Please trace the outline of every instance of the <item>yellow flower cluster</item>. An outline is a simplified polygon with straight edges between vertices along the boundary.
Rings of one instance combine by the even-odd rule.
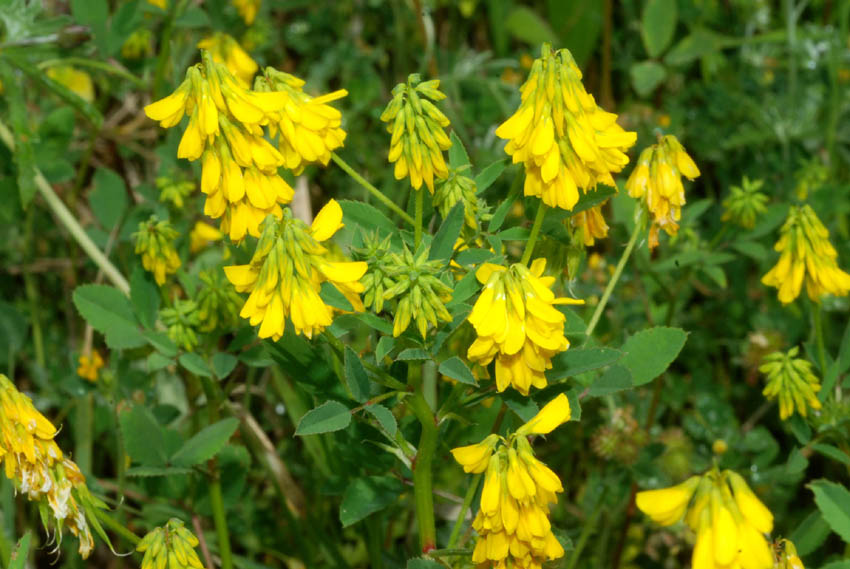
[[[284,334],[285,318],[289,317],[296,332],[311,338],[332,323],[333,308],[325,304],[320,295],[321,283],[328,282],[343,294],[356,312],[364,309],[359,293],[364,290],[359,281],[367,269],[366,262],[336,262],[329,260],[329,251],[320,243],[327,240],[342,227],[342,209],[335,200],[331,200],[318,214],[310,227],[300,220],[293,218],[288,208],[280,222],[271,218],[266,221],[255,252],[249,264],[224,267],[226,276],[239,292],[251,293],[239,314],[250,321],[251,325],[260,324],[259,337],[278,339]]]
[[[692,569],[771,569],[774,565],[773,555],[765,535],[773,529],[773,517],[771,513],[749,488],[743,477],[730,470],[719,471],[715,469],[702,476],[695,476],[680,484],[669,488],[639,492],[636,497],[636,506],[660,525],[672,525],[684,517],[687,524],[697,535],[692,561]]]
[[[79,540],[79,553],[85,560],[92,551],[94,543],[86,516],[86,510],[95,507],[106,507],[89,493],[84,477],[75,463],[64,455],[53,439],[57,433],[56,428],[39,412],[34,408],[29,397],[19,392],[11,381],[4,375],[0,373],[0,456],[7,478],[14,483],[16,491],[39,503],[43,522],[48,525],[48,507],[56,526],[57,548],[62,539],[61,530],[66,526]]]
[[[792,302],[800,293],[802,285],[805,279],[807,293],[812,301],[819,302],[824,293],[839,296],[846,296],[850,290],[850,274],[837,267],[837,253],[829,240],[829,233],[810,206],[805,205],[801,207],[792,206],[787,219],[781,230],[781,236],[774,249],[781,254],[778,262],[762,279],[763,284],[778,288],[778,299],[784,304]]]
[[[480,501],[480,509],[473,522],[473,527],[480,536],[472,555],[472,562],[477,565],[486,564],[499,569],[540,569],[544,562],[562,557],[565,551],[553,534],[548,516],[549,504],[557,503],[557,493],[563,492],[561,481],[555,473],[535,457],[527,436],[547,434],[568,420],[571,414],[568,398],[563,393],[544,406],[539,413],[506,439],[493,434],[477,444],[456,448],[451,451],[456,461],[469,473],[486,473]]]
[[[139,223],[139,231],[133,234],[135,241],[135,253],[141,255],[144,269],[154,274],[155,281],[161,286],[165,283],[166,275],[175,273],[181,265],[181,261],[174,246],[178,233],[167,221],[159,221],[155,215],[147,221]]]
[[[258,93],[245,89],[223,64],[215,63],[208,52],[203,52],[203,63],[189,68],[184,81],[172,95],[144,107],[146,114],[166,129],[177,125],[186,114],[191,117],[179,144],[177,156],[192,161],[202,159],[201,191],[207,195],[204,212],[213,219],[222,218],[222,229],[234,241],[241,241],[247,233],[258,237],[260,222],[271,213],[279,218],[282,214],[279,204],[290,202],[295,191],[278,175],[278,168],[284,164],[283,155],[265,139],[262,126],[271,120],[271,113],[283,110],[289,99],[280,93]]]
[[[807,360],[796,357],[800,350],[796,346],[786,353],[778,351],[770,354],[765,357],[759,371],[767,375],[767,384],[762,393],[769,399],[779,398],[780,418],[784,420],[793,414],[795,406],[799,414],[806,418],[808,408],[816,410],[821,408],[821,404],[816,394],[820,389],[819,381],[812,371],[812,364]]]
[[[685,195],[681,177],[683,175],[692,180],[700,175],[699,169],[674,135],[666,135],[656,144],[652,145],[641,152],[636,166],[629,177],[625,186],[630,196],[641,200],[652,217],[652,223],[649,235],[649,244],[650,250],[658,245],[658,229],[663,229],[670,237],[678,233],[678,221],[681,216],[681,208],[685,203]]]
[[[224,64],[227,68],[241,83],[243,87],[249,88],[252,80],[259,68],[257,64],[232,36],[222,32],[216,32],[212,35],[198,42],[197,47],[201,49],[208,50],[214,62]]]
[[[158,527],[145,535],[136,547],[136,551],[144,553],[141,565],[142,569],[191,569],[204,569],[204,565],[197,556],[195,549],[199,543],[198,538],[190,531],[186,529],[182,521],[172,517],[163,527]]]
[[[303,92],[304,81],[292,75],[267,67],[264,71],[264,77],[255,80],[255,87],[258,92],[272,91],[285,98],[286,103],[283,109],[270,114],[269,133],[273,137],[278,135],[278,148],[284,158],[284,166],[297,175],[309,163],[320,163],[325,166],[330,159],[332,151],[342,146],[347,134],[341,127],[341,112],[327,104],[348,95],[347,90],[341,89],[315,98]]]
[[[98,350],[93,349],[90,355],[83,354],[79,356],[77,372],[78,376],[92,382],[96,382],[99,375],[99,371],[104,365],[104,361]]]
[[[534,261],[529,268],[519,262],[508,268],[490,263],[482,264],[476,272],[477,279],[485,285],[468,318],[478,337],[468,350],[467,358],[484,366],[495,360],[497,391],[502,392],[510,385],[524,395],[528,395],[531,385],[543,389],[547,384],[544,372],[551,367],[551,358],[570,346],[563,332],[565,316],[553,306],[559,304],[583,304],[582,300],[555,296],[550,289],[556,279],[542,276],[547,261],[542,258]]]
[[[573,239],[586,247],[590,247],[594,245],[596,239],[602,239],[607,236],[609,228],[601,212],[604,203],[588,209],[571,216],[570,223],[572,230]]]
[[[412,186],[418,190],[424,181],[432,195],[434,192],[434,180],[448,178],[448,169],[442,153],[453,145],[443,129],[451,124],[449,120],[431,101],[440,101],[446,96],[439,90],[439,80],[420,82],[419,74],[410,74],[407,83],[400,83],[393,90],[393,97],[379,118],[388,124],[387,131],[391,134],[390,149],[388,157],[390,163],[395,163],[394,175],[397,181],[409,175]]]
[[[586,92],[581,81],[582,75],[569,50],[563,49],[553,52],[549,44],[543,44],[540,58],[534,61],[528,78],[521,88],[521,103],[519,109],[496,130],[496,135],[509,141],[504,149],[515,163],[524,163],[526,174],[524,193],[528,196],[539,196],[546,205],[571,210],[578,201],[581,190],[585,192],[595,188],[599,183],[616,187],[612,174],[621,171],[628,162],[628,157],[625,153],[636,141],[636,133],[626,131],[616,123],[617,116],[598,107],[592,95]]]

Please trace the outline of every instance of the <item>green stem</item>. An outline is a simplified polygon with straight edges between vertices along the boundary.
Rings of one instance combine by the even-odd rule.
[[[531,230],[528,241],[527,242],[520,262],[527,266],[530,260],[545,216],[548,206],[541,201],[538,208]]]
[[[373,185],[354,170],[351,166],[335,153],[331,152],[331,160],[336,164],[374,197],[404,220],[411,225],[415,225],[414,219]]]
[[[587,338],[590,338],[612,293],[635,246],[638,236],[641,232],[641,219],[637,219],[635,225],[633,232],[627,245],[604,292],[602,297],[593,314],[587,328],[586,333]]]
[[[816,342],[818,353],[820,371],[822,376],[826,374],[827,369],[826,362],[826,354],[823,329],[823,325],[822,310],[820,302],[815,302],[812,312],[813,318],[813,323],[815,330]]]
[[[209,485],[209,490],[210,502],[213,513],[214,523],[216,528],[222,569],[233,569],[233,564],[229,534],[223,503],[220,476],[215,459],[211,459],[210,463],[211,477]]]
[[[367,548],[370,560],[371,569],[383,569],[382,549],[383,551],[381,530],[382,526],[380,514],[375,514],[367,517],[365,521],[367,533]]]
[[[422,224],[424,201],[424,189],[420,189],[415,192],[415,211],[414,234],[414,250],[418,250],[422,235]]]
[[[434,416],[430,408],[421,393],[416,393],[408,399],[412,410],[421,424],[422,430],[413,470],[414,493],[416,508],[416,514],[419,531],[421,551],[424,555],[436,548],[436,535],[433,500],[432,475],[432,461],[436,450],[438,431]]]
[[[471,504],[483,474],[479,473],[474,475],[468,488],[463,501],[462,506],[452,530],[447,547],[447,549],[452,549],[456,544],[461,531],[467,510],[470,508]]]
[[[142,540],[140,538],[111,516],[106,511],[96,508],[94,508],[95,515],[102,524],[132,544],[136,545]]]
[[[129,295],[130,287],[128,281],[110,261],[91,239],[79,223],[76,218],[68,209],[38,169],[35,168],[35,184],[53,213],[74,238],[89,257],[103,272],[106,277],[120,290]],[[0,137],[10,151],[15,152],[15,144],[13,136],[4,123],[0,122]]]
[[[45,369],[46,362],[43,330],[41,324],[41,303],[39,299],[38,289],[36,285],[35,278],[31,272],[25,269],[22,275],[24,280],[25,290],[30,310],[30,320],[32,328],[32,332],[34,352],[36,363],[41,369]],[[34,209],[30,208],[27,213],[26,226],[26,241],[30,250],[30,254],[34,256],[35,250],[35,241],[33,237],[33,230]]]
[[[69,57],[67,58],[59,58],[42,61],[37,65],[41,69],[45,69],[59,65],[71,65],[87,67],[115,75],[124,79],[143,89],[147,87],[146,82],[124,69],[105,62],[79,57]]]
[[[590,519],[586,520],[585,524],[583,525],[581,533],[577,541],[569,562],[566,568],[573,569],[577,564],[582,552],[595,528],[598,520],[602,512],[602,496],[591,515]]]

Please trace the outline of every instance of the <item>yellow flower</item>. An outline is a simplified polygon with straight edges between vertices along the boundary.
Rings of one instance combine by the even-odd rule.
[[[816,410],[822,408],[816,394],[820,389],[819,381],[812,371],[812,364],[804,359],[795,357],[799,354],[799,347],[794,347],[786,353],[777,351],[765,357],[759,371],[767,375],[767,384],[762,393],[770,400],[779,397],[780,417],[783,421],[793,414],[795,406],[799,414],[806,418],[808,408]]]
[[[471,361],[486,365],[495,359],[497,390],[502,392],[510,385],[526,396],[531,386],[542,388],[548,385],[543,372],[551,367],[551,357],[566,349],[570,346],[562,331],[566,317],[553,306],[559,304],[582,304],[584,301],[555,296],[550,289],[554,281],[554,277],[543,277],[546,259],[536,259],[530,269],[518,263],[508,268],[488,263],[483,264],[475,273],[479,281],[485,285],[468,318],[478,337],[468,350],[467,356]]]
[[[78,550],[83,559],[87,558],[94,546],[93,538],[86,516],[86,511],[92,508],[106,508],[103,503],[91,495],[86,485],[84,477],[75,463],[64,455],[53,439],[58,431],[32,404],[30,398],[18,391],[13,383],[4,375],[0,373],[0,459],[7,478],[13,482],[17,493],[26,495],[28,499],[39,503],[46,531],[51,524],[56,530],[57,547],[61,542],[62,536],[61,529],[66,526],[80,541]]]
[[[198,557],[195,549],[199,543],[198,538],[186,528],[181,520],[172,517],[165,526],[156,528],[145,535],[136,547],[136,551],[144,553],[141,565],[142,569],[162,569],[166,567],[170,569],[204,569],[204,566]]]
[[[363,291],[363,286],[358,282],[368,268],[365,262],[335,262],[328,260],[329,251],[320,243],[327,240],[342,227],[342,209],[335,200],[331,200],[318,214],[310,227],[293,217],[288,208],[281,220],[267,219],[255,252],[249,264],[225,267],[225,274],[237,291],[250,293],[239,315],[250,320],[251,325],[260,325],[258,337],[277,340],[283,335],[286,317],[290,319],[296,332],[311,338],[332,323],[334,309],[324,303],[320,295],[322,282],[327,282],[335,286],[347,299],[356,312],[364,309],[359,293]]]
[[[247,26],[251,26],[254,22],[263,0],[232,0],[232,4],[236,9],[239,15]]]
[[[390,149],[388,157],[389,162],[395,164],[394,175],[398,181],[408,175],[414,189],[420,189],[424,181],[430,193],[434,193],[434,179],[446,180],[449,173],[443,154],[452,144],[444,129],[451,124],[449,120],[431,101],[438,102],[446,97],[439,89],[440,80],[421,81],[419,74],[410,74],[406,83],[400,83],[393,90],[393,97],[381,115],[381,120],[388,123],[387,131],[391,134]]]
[[[778,299],[784,304],[792,302],[800,293],[802,285],[805,279],[807,293],[812,301],[819,302],[823,294],[832,294],[836,296],[846,296],[850,290],[850,275],[837,267],[837,253],[829,240],[829,233],[810,206],[805,205],[801,207],[792,206],[787,219],[781,230],[781,236],[774,249],[780,253],[779,261],[762,279],[763,284],[778,288]]]
[[[159,286],[164,285],[167,274],[173,274],[181,265],[181,261],[174,246],[178,234],[168,221],[159,221],[156,216],[152,215],[149,220],[140,223],[138,232],[132,234],[135,241],[135,253],[141,255],[143,267],[154,275],[155,280]]]
[[[774,569],[805,569],[802,561],[798,555],[796,548],[791,540],[785,539],[780,539],[775,546],[775,562]]]
[[[255,86],[258,91],[274,93],[285,101],[284,110],[270,114],[269,131],[271,137],[278,136],[278,149],[283,157],[283,165],[297,175],[308,164],[315,163],[328,164],[333,150],[342,147],[347,134],[341,127],[341,112],[327,104],[348,95],[347,90],[341,89],[315,98],[303,92],[304,81],[292,75],[267,67],[264,71],[264,77],[256,79]]]
[[[524,163],[526,174],[524,193],[528,196],[538,196],[549,206],[571,210],[579,199],[580,191],[586,192],[595,188],[598,183],[615,186],[612,174],[620,171],[629,162],[625,152],[636,142],[636,133],[626,131],[616,123],[617,115],[602,110],[585,90],[581,81],[582,75],[569,50],[563,49],[553,52],[549,44],[543,44],[541,57],[534,61],[528,78],[521,88],[521,103],[519,109],[496,130],[496,135],[509,141],[504,148],[515,163]]]
[[[222,240],[224,236],[223,233],[211,225],[203,221],[197,221],[190,233],[190,252],[194,254],[200,252],[211,244],[218,241]]]
[[[246,88],[250,88],[252,78],[260,67],[232,36],[222,32],[215,32],[213,35],[199,41],[197,45],[198,48],[208,50],[216,63],[223,63],[227,68],[242,84]]]
[[[78,70],[71,66],[54,66],[47,69],[46,73],[48,77],[62,85],[79,96],[86,101],[90,103],[94,101],[94,86],[90,75],[83,71]]]
[[[168,0],[147,0],[148,4],[155,6],[161,9],[162,10],[166,10],[168,6]]]
[[[625,186],[630,196],[639,199],[652,218],[652,223],[649,235],[649,244],[650,250],[658,245],[658,229],[663,229],[670,237],[678,233],[678,221],[681,216],[681,208],[685,203],[685,195],[681,177],[683,175],[692,180],[700,175],[698,168],[674,135],[665,135],[659,142],[643,150],[639,157],[637,165],[629,176]]]
[[[683,518],[697,536],[692,559],[692,569],[772,569],[773,557],[765,535],[773,529],[773,515],[752,492],[742,477],[731,470],[719,471],[715,469],[702,476],[695,476],[680,485],[671,488],[639,492],[636,497],[636,506],[661,525],[671,525]]]
[[[609,227],[605,221],[602,212],[602,208],[607,201],[601,204],[573,215],[570,219],[570,224],[573,229],[573,238],[577,240],[586,247],[594,246],[596,239],[602,239],[607,237]]]
[[[77,369],[77,373],[80,377],[88,380],[92,382],[96,382],[99,374],[99,369],[104,366],[104,361],[98,350],[93,349],[90,355],[81,354],[78,359],[79,365]]]
[[[552,532],[548,516],[549,504],[557,503],[557,493],[563,492],[561,481],[555,473],[535,457],[527,435],[547,433],[569,419],[569,404],[565,395],[561,394],[543,408],[539,414],[506,439],[492,433],[480,443],[452,449],[453,457],[470,473],[486,472],[480,502],[480,508],[473,522],[473,527],[479,535],[472,557],[472,562],[477,565],[487,563],[494,567],[539,568],[542,563],[562,557],[564,550]]]

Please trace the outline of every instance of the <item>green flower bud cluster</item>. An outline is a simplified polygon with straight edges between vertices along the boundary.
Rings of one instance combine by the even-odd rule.
[[[136,551],[144,553],[141,565],[142,569],[204,569],[204,565],[199,559],[195,550],[199,543],[198,539],[192,532],[185,528],[182,521],[173,518],[164,526],[156,528],[144,536],[137,546]]]
[[[156,179],[156,185],[160,192],[160,202],[169,202],[177,209],[183,209],[185,200],[195,189],[195,183],[188,180],[176,180],[170,177],[161,176]]]
[[[816,394],[820,389],[819,381],[812,371],[812,364],[807,360],[795,357],[799,354],[799,348],[795,346],[786,353],[779,351],[773,353],[765,357],[759,370],[767,376],[767,384],[762,393],[770,400],[778,397],[780,409],[780,418],[784,420],[793,414],[795,406],[798,413],[806,418],[808,408],[817,410],[821,408],[821,404]]]
[[[174,302],[173,307],[160,310],[160,319],[167,328],[168,336],[176,343],[188,351],[192,351],[198,346],[198,339],[195,331],[201,324],[197,303],[193,300],[179,299]]]
[[[439,79],[422,82],[419,74],[410,74],[407,83],[399,83],[392,91],[393,97],[379,119],[390,124],[386,130],[391,133],[390,151],[388,157],[390,163],[395,163],[395,178],[399,180],[409,175],[414,188],[418,190],[424,181],[430,192],[434,194],[434,179],[447,179],[448,169],[442,153],[451,147],[451,141],[443,129],[451,124],[449,120],[431,101],[440,101],[446,96],[439,90]]]
[[[724,212],[722,217],[722,221],[730,221],[745,228],[750,229],[755,225],[757,218],[766,212],[767,196],[759,191],[763,185],[763,180],[750,180],[745,175],[740,186],[731,186],[731,195],[723,203]]]
[[[146,271],[152,272],[158,285],[163,285],[167,274],[173,274],[181,265],[181,261],[175,249],[174,242],[179,234],[168,221],[161,221],[153,214],[148,220],[140,223],[137,232],[132,235],[135,242],[135,253],[141,255],[143,267]]]
[[[383,311],[384,295],[385,291],[393,287],[396,283],[390,276],[393,272],[393,257],[390,251],[390,235],[381,241],[377,233],[364,237],[364,246],[354,250],[356,258],[367,263],[368,269],[360,281],[364,288],[363,300],[365,307],[372,308],[376,314]]]
[[[479,215],[485,207],[484,203],[476,196],[477,188],[474,179],[463,174],[470,167],[467,165],[457,169],[449,169],[447,180],[438,186],[434,195],[433,203],[444,219],[458,202],[463,204],[465,225],[474,231],[478,231],[478,219]]]
[[[236,291],[224,277],[223,272],[219,269],[212,269],[207,271],[202,271],[199,275],[202,285],[196,294],[197,312],[199,323],[198,329],[203,332],[211,332],[217,329],[226,329],[236,326],[239,313],[244,301]]]

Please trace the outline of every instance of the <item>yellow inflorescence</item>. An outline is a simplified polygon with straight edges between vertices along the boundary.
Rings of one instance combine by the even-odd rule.
[[[657,143],[643,150],[640,155],[636,166],[629,177],[625,186],[630,196],[639,199],[652,217],[652,223],[649,235],[649,244],[650,250],[658,245],[658,229],[662,229],[670,236],[677,235],[682,207],[685,203],[684,187],[681,180],[682,174],[692,181],[700,175],[699,169],[674,135],[666,135]]]
[[[54,66],[47,69],[46,73],[48,77],[59,83],[85,100],[90,103],[94,101],[94,85],[90,75],[71,66],[66,66]]]
[[[388,123],[387,131],[391,133],[390,149],[388,157],[390,162],[395,164],[394,174],[397,181],[409,175],[413,188],[419,190],[424,182],[433,195],[435,179],[445,180],[448,176],[448,168],[442,153],[453,145],[444,130],[451,122],[431,101],[440,101],[446,96],[439,90],[439,80],[420,82],[419,74],[413,74],[408,77],[407,83],[400,83],[393,90],[393,98],[381,115],[381,120]]]
[[[483,264],[475,273],[479,281],[485,285],[468,318],[478,337],[468,350],[467,358],[484,366],[495,360],[496,382],[498,391],[503,391],[510,385],[526,396],[531,386],[542,388],[548,385],[543,372],[551,367],[551,358],[570,346],[563,332],[565,316],[555,308],[554,304],[583,304],[582,300],[554,296],[550,288],[556,279],[542,276],[547,261],[541,258],[534,261],[530,269],[519,262],[508,268],[490,263]]]
[[[804,359],[795,357],[799,354],[799,347],[794,347],[786,353],[780,352],[775,352],[765,357],[759,371],[767,376],[767,384],[762,393],[769,399],[779,398],[780,418],[784,420],[793,414],[795,407],[800,415],[806,418],[808,408],[816,410],[821,408],[821,404],[816,394],[820,389],[819,381],[812,371],[812,364]]]
[[[597,206],[593,207],[574,215],[570,219],[570,223],[574,239],[587,247],[593,246],[596,239],[602,239],[607,236],[609,228],[601,212],[604,203]]]
[[[549,505],[557,502],[557,493],[562,492],[563,487],[557,474],[536,458],[527,436],[548,433],[570,419],[570,407],[566,396],[561,394],[543,407],[538,414],[506,439],[492,433],[480,443],[453,449],[451,454],[467,473],[486,473],[480,501],[480,509],[473,522],[473,527],[480,536],[472,555],[472,562],[479,566],[486,564],[495,568],[539,569],[544,562],[562,557],[565,551],[552,532],[548,517]]]
[[[214,62],[223,63],[232,74],[241,82],[243,87],[250,88],[252,79],[260,67],[231,35],[221,32],[215,32],[214,34],[198,42],[197,47],[201,49],[208,50]]]
[[[79,377],[86,379],[92,382],[96,382],[99,375],[99,371],[104,365],[104,361],[98,350],[93,349],[90,355],[83,354],[78,357],[78,364],[77,373]]]
[[[190,233],[189,237],[190,241],[190,252],[194,254],[200,252],[213,243],[222,240],[224,236],[223,233],[213,226],[203,221],[197,221]]]
[[[669,488],[639,492],[636,497],[636,506],[660,525],[672,525],[684,517],[687,524],[697,535],[692,561],[692,569],[771,569],[774,563],[770,547],[765,537],[773,529],[773,517],[771,513],[749,488],[743,477],[730,470],[713,470],[702,476],[695,476],[680,484]]]
[[[805,205],[801,207],[792,206],[787,219],[781,230],[781,236],[774,249],[781,253],[779,261],[762,279],[763,284],[778,288],[778,299],[784,304],[792,302],[800,293],[804,279],[809,297],[813,302],[820,302],[821,296],[828,294],[845,297],[850,291],[850,275],[839,268],[837,264],[837,253],[829,240],[829,233],[810,206]]]
[[[137,546],[136,551],[144,553],[141,565],[142,569],[204,569],[204,565],[199,559],[195,550],[199,543],[197,537],[185,527],[182,521],[172,517],[165,526],[156,528],[144,536]]]
[[[239,15],[247,26],[251,26],[254,22],[261,6],[262,0],[232,0],[232,4],[236,9]]]
[[[181,261],[174,246],[174,242],[179,234],[167,221],[160,221],[153,215],[149,220],[140,223],[138,232],[133,234],[135,241],[135,253],[141,255],[144,269],[154,274],[155,281],[161,286],[165,283],[166,275],[175,273],[181,265]]]
[[[287,101],[283,108],[270,115],[269,130],[272,137],[278,136],[278,148],[284,159],[284,166],[296,174],[300,174],[305,165],[313,163],[327,164],[330,159],[332,151],[342,146],[347,134],[341,127],[342,114],[336,109],[327,104],[348,95],[347,90],[341,89],[315,98],[303,92],[304,81],[292,75],[267,67],[264,71],[264,76],[255,80],[255,89],[259,92],[273,92]]]
[[[621,171],[628,162],[626,152],[636,141],[636,133],[626,131],[616,123],[617,116],[598,107],[592,95],[586,92],[581,81],[582,74],[569,51],[564,49],[553,52],[549,44],[544,44],[540,58],[534,61],[529,77],[521,89],[521,104],[518,110],[496,130],[496,135],[509,141],[504,149],[512,158],[514,163],[524,163],[526,174],[524,195],[540,197],[545,204],[569,210],[575,206],[582,192],[594,189],[599,183],[616,187],[612,174]]]
[[[283,335],[286,317],[290,318],[296,332],[311,338],[332,323],[334,309],[324,303],[320,295],[322,283],[327,282],[335,286],[346,298],[357,312],[364,309],[359,293],[364,290],[359,281],[367,269],[366,262],[336,262],[329,260],[329,251],[320,243],[328,239],[342,227],[342,209],[335,200],[331,200],[318,214],[309,228],[304,222],[292,217],[291,212],[287,209],[282,220],[269,219],[264,223],[263,230],[250,264],[225,267],[226,276],[239,292],[251,293],[239,315],[250,320],[251,325],[260,325],[258,337],[278,339]]]
[[[774,569],[805,569],[804,565],[798,554],[793,542],[787,539],[780,539],[775,546],[774,552],[775,554],[775,562]]]
[[[51,513],[56,528],[57,546],[61,543],[61,528],[66,527],[80,540],[79,553],[85,559],[95,546],[86,516],[86,508],[106,507],[89,493],[84,477],[75,463],[64,455],[53,439],[57,432],[56,428],[39,412],[34,408],[29,397],[19,392],[11,381],[4,375],[0,373],[0,461],[9,480],[13,481],[16,491],[26,495],[29,500],[38,502],[43,522],[47,525]]]

